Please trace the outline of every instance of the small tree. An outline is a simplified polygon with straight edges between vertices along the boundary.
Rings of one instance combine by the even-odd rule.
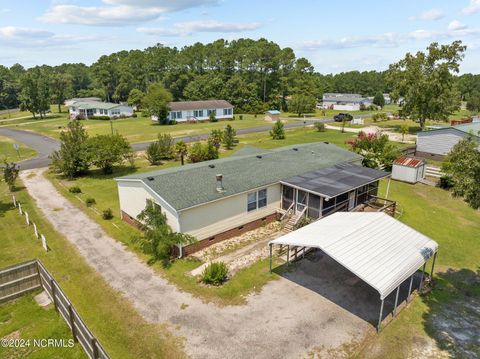
[[[166,133],[164,134],[159,134],[158,136],[158,140],[161,158],[162,159],[168,160],[173,158],[174,156],[174,140],[170,134]]]
[[[89,139],[88,142],[92,164],[103,170],[103,174],[109,174],[113,172],[113,166],[116,164],[122,164],[124,161],[132,151],[130,146],[126,139],[122,136],[117,134],[118,135],[98,135]]]
[[[362,162],[365,167],[375,168],[389,170],[391,169],[393,162],[398,156],[398,148],[390,142],[386,134],[371,133],[367,134],[365,132],[361,131],[355,139],[345,142],[350,145],[353,151],[363,156]]]
[[[285,134],[284,125],[281,120],[277,120],[275,124],[273,126],[271,131],[270,132],[270,136],[273,138],[271,139],[278,140],[285,139]]]
[[[223,132],[220,130],[212,130],[209,136],[208,141],[210,143],[216,148],[219,149],[221,144],[223,140]]]
[[[373,103],[381,108],[383,108],[385,105],[385,99],[382,93],[381,92],[377,92],[374,97],[373,99]]]
[[[160,164],[162,156],[161,153],[160,146],[157,140],[148,145],[145,155],[146,155],[146,158],[150,164],[151,165],[156,165]]]
[[[143,100],[145,96],[145,92],[144,94],[141,90],[135,88],[130,91],[127,102],[131,106],[135,106],[136,110],[139,110],[141,106]]]
[[[345,127],[347,119],[345,115],[342,119],[342,123],[341,132],[344,133],[345,131]]]
[[[326,131],[325,126],[325,124],[321,122],[317,122],[314,124],[314,128],[319,132],[324,132]]]
[[[288,108],[290,112],[296,113],[300,116],[305,113],[314,112],[316,104],[316,100],[315,96],[304,94],[294,94],[288,103]]]
[[[210,141],[204,144],[198,142],[193,144],[190,148],[188,152],[188,157],[190,162],[195,163],[210,160],[217,159],[219,155],[218,150]]]
[[[19,173],[19,169],[16,163],[12,162],[10,163],[5,160],[4,162],[4,166],[3,170],[4,180],[7,184],[9,188],[9,190],[13,192],[15,189],[15,182],[18,177]]]
[[[215,111],[211,111],[209,115],[209,121],[212,122],[218,122],[218,119],[216,117]]]
[[[409,129],[410,129],[408,125],[408,124],[405,123],[400,126],[400,132],[402,135],[402,142],[404,142],[405,135],[409,133]]]
[[[188,148],[186,143],[183,141],[179,141],[175,143],[174,150],[176,154],[180,157],[182,166],[184,165],[184,159],[188,152]]]
[[[452,192],[454,196],[463,198],[472,208],[476,209],[480,208],[480,153],[478,150],[478,143],[470,136],[457,143],[446,157],[442,166],[442,170],[446,173],[449,178],[452,185]]]
[[[160,124],[167,124],[168,120],[167,119],[169,108],[169,102],[171,102],[173,98],[170,92],[164,88],[162,84],[157,83],[150,85],[147,92],[143,98],[142,102],[142,106],[145,110],[148,115],[157,117]]]
[[[235,146],[236,138],[236,132],[234,128],[230,125],[228,124],[225,128],[223,134],[223,143],[226,148],[229,149],[233,148],[234,144]]]
[[[88,170],[90,161],[90,153],[87,146],[88,136],[80,121],[75,120],[68,122],[67,131],[62,131],[60,134],[61,145],[59,150],[54,152],[51,156],[53,169],[71,179],[80,174]]]

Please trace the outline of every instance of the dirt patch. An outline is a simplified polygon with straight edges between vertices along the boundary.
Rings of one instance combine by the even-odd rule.
[[[15,340],[20,339],[21,335],[19,330],[15,330],[17,331],[12,332],[9,334],[3,337],[2,339],[11,340]]]

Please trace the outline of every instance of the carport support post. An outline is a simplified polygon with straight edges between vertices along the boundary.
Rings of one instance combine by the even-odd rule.
[[[422,273],[422,275],[419,287],[419,291],[420,293],[423,287],[423,285],[425,273],[426,261],[423,266]]]
[[[393,314],[393,316],[396,317],[397,313],[397,307],[399,295],[400,288],[400,284],[397,288],[394,307]]]
[[[431,282],[433,282],[433,276],[435,263],[437,255],[438,252],[435,252],[433,259],[431,270],[431,275],[430,273],[431,278]]]
[[[287,245],[287,266],[289,265],[290,261],[290,245]]]
[[[410,300],[411,294],[413,283],[413,281],[415,273],[414,272],[410,278],[409,288],[407,298],[407,304]]]
[[[379,317],[378,323],[377,326],[377,332],[379,332],[381,327],[383,313],[384,303],[384,299],[382,299],[381,302]]]
[[[272,272],[272,248],[273,244],[271,242],[269,245],[270,258],[269,256],[269,270],[271,274]]]

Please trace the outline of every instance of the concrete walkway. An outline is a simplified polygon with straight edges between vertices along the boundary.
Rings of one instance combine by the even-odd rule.
[[[219,307],[211,303],[207,304],[187,293],[182,292],[157,274],[134,254],[104,232],[100,226],[61,195],[43,175],[45,169],[21,171],[21,178],[40,209],[59,233],[75,245],[81,255],[114,288],[122,293],[148,322],[166,323],[174,334],[186,338],[185,351],[194,358],[286,358],[304,356],[309,352],[319,353],[323,357],[344,357],[352,345],[362,342],[367,334],[373,332],[373,327],[364,320],[371,314],[375,318],[379,304],[370,298],[378,298],[376,291],[359,292],[354,285],[345,285],[350,274],[342,271],[337,279],[325,265],[318,271],[318,263],[304,260],[298,270],[266,285],[260,294],[249,296],[247,305]],[[369,298],[362,305],[362,293]]]

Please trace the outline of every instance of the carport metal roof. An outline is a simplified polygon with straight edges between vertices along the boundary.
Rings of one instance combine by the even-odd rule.
[[[374,212],[338,212],[269,242],[269,244],[279,244],[304,247],[319,248],[336,261],[378,291],[382,301],[420,268],[438,250],[438,244],[431,239],[384,213]]]

